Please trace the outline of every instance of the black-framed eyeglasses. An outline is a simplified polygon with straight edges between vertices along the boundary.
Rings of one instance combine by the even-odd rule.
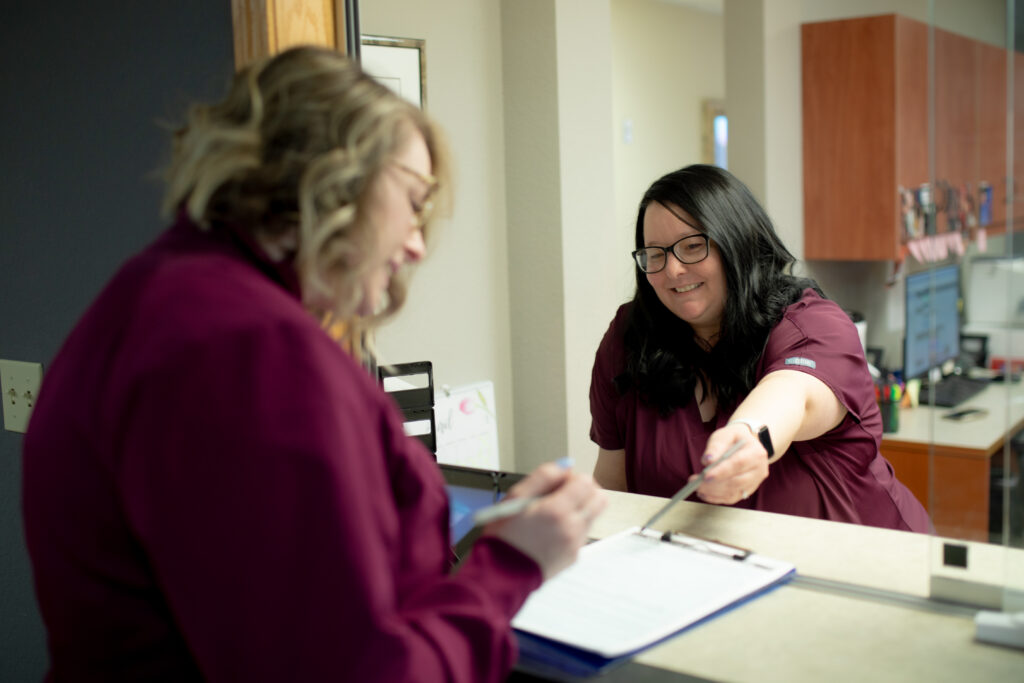
[[[709,254],[709,235],[700,233],[681,238],[668,247],[659,247],[655,246],[643,248],[631,253],[638,267],[646,274],[651,274],[659,272],[667,266],[668,253],[671,252],[682,264],[694,264],[706,259]]]

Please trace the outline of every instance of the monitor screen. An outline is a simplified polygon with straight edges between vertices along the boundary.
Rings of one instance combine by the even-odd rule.
[[[905,308],[906,316],[904,358],[904,379],[912,379],[926,375],[930,369],[939,367],[948,360],[956,358],[959,354],[960,316],[959,308],[960,294],[960,265],[952,265],[921,272],[907,276],[905,281],[906,289]]]
[[[479,509],[495,503],[503,499],[510,487],[522,479],[524,475],[507,472],[483,470],[450,465],[439,464],[445,482],[450,504],[450,521],[451,542],[458,557],[463,557],[478,535],[478,530],[474,529],[473,513]]]

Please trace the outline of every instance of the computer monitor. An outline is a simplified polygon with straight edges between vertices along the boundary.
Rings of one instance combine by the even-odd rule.
[[[450,524],[451,542],[457,557],[463,557],[479,535],[479,530],[474,528],[473,513],[480,508],[493,504],[503,499],[510,487],[522,479],[524,475],[516,473],[484,470],[441,464],[440,469],[445,481],[450,504]]]
[[[933,369],[958,356],[960,343],[960,265],[950,265],[913,274],[906,277],[905,313],[906,317],[904,355],[904,379],[911,379],[925,376]]]

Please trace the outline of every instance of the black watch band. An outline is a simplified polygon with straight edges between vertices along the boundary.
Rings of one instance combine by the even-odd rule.
[[[758,438],[760,442],[765,449],[770,459],[774,454],[774,449],[770,434],[767,425],[757,423],[751,420],[741,419],[735,419],[730,422],[741,423],[747,426]]]
[[[757,435],[761,443],[767,452],[768,457],[771,458],[774,454],[774,448],[768,428],[766,425],[762,425],[758,431]]]

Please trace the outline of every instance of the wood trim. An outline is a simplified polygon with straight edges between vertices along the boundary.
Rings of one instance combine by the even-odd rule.
[[[334,0],[333,5],[334,37],[335,49],[343,54],[347,55],[348,51],[346,43],[346,14],[344,0]]]
[[[232,0],[231,4],[235,65],[237,70],[257,58],[270,53],[268,29],[270,23],[267,16],[267,5],[266,0]]]
[[[272,55],[295,45],[308,44],[327,46],[345,53],[345,15],[342,0],[232,0],[231,5],[234,42],[235,67],[239,69],[256,59]]]

